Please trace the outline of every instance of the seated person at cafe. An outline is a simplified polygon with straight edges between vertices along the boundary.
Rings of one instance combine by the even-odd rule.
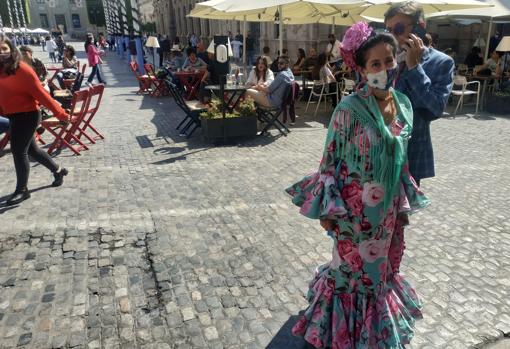
[[[481,51],[480,47],[474,46],[471,51],[466,57],[464,62],[468,67],[469,68],[473,68],[477,65],[483,65],[483,59],[481,55]]]
[[[185,60],[178,44],[174,44],[171,49],[170,52],[170,59],[168,63],[167,64],[167,68],[173,71],[176,71],[182,68],[184,61]]]
[[[281,55],[279,54],[275,60],[271,63],[268,65],[270,65],[270,69],[272,70],[274,74],[277,74],[280,70],[278,62],[278,59],[280,56],[284,56],[288,58],[289,60],[289,66],[291,65],[290,60],[288,57],[288,49],[284,48],[283,50],[282,48],[282,53]]]
[[[27,46],[20,46],[19,49],[21,53],[21,60],[31,66],[35,72],[40,81],[46,86],[46,79],[48,75],[47,69],[42,62],[38,59],[33,57],[33,52],[31,48]]]
[[[315,48],[311,47],[310,49],[309,47],[308,55],[305,60],[303,69],[311,72],[306,75],[306,79],[313,80],[319,80],[318,72],[317,71],[314,75],[314,68],[317,66],[318,62],[318,57],[317,52]]]
[[[73,46],[67,45],[64,49],[63,53],[63,57],[62,64],[64,69],[59,72],[56,77],[59,82],[61,88],[63,89],[65,88],[63,80],[66,79],[74,79],[78,73],[78,61],[75,55],[75,51]]]
[[[320,53],[318,60],[318,68],[319,72],[320,80],[325,86],[325,93],[332,93],[336,92],[337,88],[337,84],[336,79],[331,70],[331,68],[328,62],[327,55],[324,53]],[[337,95],[330,95],[332,102],[332,107],[335,108],[337,104]]]
[[[294,76],[289,67],[290,61],[287,56],[280,56],[278,60],[278,64],[280,71],[274,80],[268,86],[262,85],[258,85],[253,88],[248,89],[246,92],[246,96],[253,98],[258,105],[271,108],[278,108],[282,105],[284,100],[287,96],[289,90],[288,89],[294,80]]]
[[[274,80],[274,76],[273,72],[269,69],[269,65],[265,57],[261,56],[256,59],[256,64],[250,72],[249,76],[246,82],[246,87],[252,88],[259,85],[263,85],[268,86]]]
[[[263,47],[263,53],[261,57],[265,58],[267,62],[268,66],[270,66],[273,62],[272,58],[270,56],[270,48],[268,46],[264,46],[266,47]]]
[[[294,74],[301,73],[301,70],[303,70],[304,64],[306,59],[306,55],[304,49],[300,48],[298,50],[298,57],[295,63],[294,64],[293,63],[292,70]]]
[[[207,68],[207,64],[201,59],[197,57],[196,53],[193,48],[189,48],[186,50],[187,56],[187,57],[183,64],[182,69],[186,71],[193,70],[206,70]]]
[[[204,88],[209,85],[218,85],[220,82],[220,76],[217,72],[216,67],[214,56],[214,51],[207,51],[207,56],[208,54],[207,61],[210,63],[207,65],[207,69],[203,76],[201,80],[199,92],[199,96],[198,98],[200,102],[204,103],[211,99],[211,91]]]
[[[488,59],[485,64],[481,66],[479,70],[477,71],[477,75],[488,76],[500,76],[501,74],[501,57],[503,53],[498,51],[493,51],[491,54],[491,58]]]

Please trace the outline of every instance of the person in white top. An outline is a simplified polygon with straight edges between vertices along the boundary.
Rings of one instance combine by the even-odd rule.
[[[246,80],[246,85],[248,88],[258,86],[268,86],[274,79],[274,74],[269,68],[268,62],[267,62],[266,58],[262,57],[257,57],[256,64],[253,68],[250,73],[247,82]]]
[[[55,53],[57,46],[55,42],[52,37],[48,36],[46,38],[46,44],[47,50],[49,54],[49,58],[51,59],[53,63],[56,63],[57,61]]]
[[[329,62],[332,67],[340,68],[342,62],[341,55],[341,49],[342,45],[340,41],[336,39],[334,34],[329,34],[328,36],[328,40],[329,42],[326,49],[326,53],[329,57]]]
[[[327,56],[325,53],[321,53],[318,58],[318,66],[320,67],[319,74],[321,82],[326,85],[325,87],[326,93],[336,93],[337,89],[337,82],[335,77],[331,70],[330,66],[327,60]],[[332,100],[332,107],[335,108],[337,104],[337,95],[335,94],[330,96]]]
[[[241,54],[241,52],[242,42],[236,39],[232,41],[231,40],[231,44],[233,52],[233,56],[236,60],[240,60]]]
[[[263,53],[261,57],[265,58],[268,64],[269,67],[273,62],[272,58],[270,56],[270,48],[268,46],[264,46],[266,47],[263,47]]]

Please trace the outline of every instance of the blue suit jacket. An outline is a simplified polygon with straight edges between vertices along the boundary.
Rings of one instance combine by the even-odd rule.
[[[416,180],[435,176],[433,150],[430,132],[430,122],[441,117],[453,85],[453,77],[455,66],[452,58],[441,52],[431,48],[426,48],[423,54],[421,63],[409,71],[406,66],[401,72],[396,83],[396,89],[407,95],[412,104],[414,114],[412,135],[408,145],[408,155],[410,172]]]

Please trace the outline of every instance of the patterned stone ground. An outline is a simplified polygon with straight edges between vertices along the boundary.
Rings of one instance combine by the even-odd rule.
[[[32,198],[16,208],[0,207],[0,348],[301,348],[306,345],[288,334],[298,312],[307,305],[303,296],[315,267],[329,260],[331,244],[316,222],[299,216],[282,189],[318,167],[329,113],[314,118],[304,115],[304,104],[298,110],[299,119],[289,137],[270,136],[213,148],[198,134],[186,141],[174,129],[182,116],[170,98],[137,97],[135,81],[127,65],[111,52],[103,69],[108,82],[104,102],[95,122],[107,137],[78,157],[65,150],[55,158],[71,171],[62,188],[50,188],[51,175],[39,165],[33,165],[30,180]],[[507,174],[510,170],[510,119],[484,114],[436,120],[432,128],[437,164],[437,177],[424,181],[423,187],[434,203],[430,208],[414,216],[406,235],[407,247],[403,269],[423,299],[425,319],[419,323],[411,349],[464,349],[489,343],[510,334],[510,242],[510,224],[507,199],[510,188]],[[0,158],[1,188],[0,201],[4,201],[16,183],[10,154]]]

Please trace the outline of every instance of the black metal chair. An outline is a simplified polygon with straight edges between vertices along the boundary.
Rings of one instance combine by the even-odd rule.
[[[287,117],[287,111],[289,111],[291,116],[294,116],[294,108],[295,96],[296,88],[299,92],[299,84],[293,82],[287,86],[287,89],[281,106],[272,108],[261,106],[257,106],[257,116],[260,121],[265,124],[259,135],[263,135],[272,127],[276,128],[283,136],[287,136],[290,131],[284,123]],[[284,113],[284,122],[280,121],[279,118],[282,113]],[[291,117],[292,122],[296,117]]]
[[[185,101],[181,93],[175,84],[167,79],[166,84],[170,93],[178,107],[185,113],[185,116],[177,126],[176,129],[180,131],[180,134],[185,136],[188,138],[192,135],[197,128],[201,126],[200,117],[200,113],[206,110],[205,106],[198,101]]]

